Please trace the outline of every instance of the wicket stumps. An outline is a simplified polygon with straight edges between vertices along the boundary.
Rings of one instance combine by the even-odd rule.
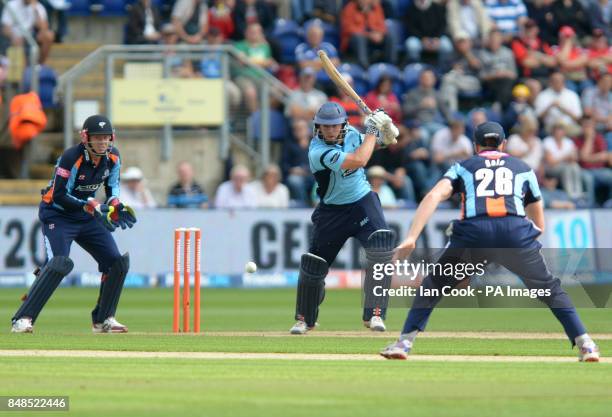
[[[195,246],[194,255],[194,307],[193,332],[200,332],[200,283],[201,273],[200,269],[201,259],[201,229],[193,227],[191,228],[177,228],[174,232],[174,299],[173,322],[173,332],[177,334],[180,330],[180,314],[181,298],[180,294],[181,286],[181,240],[183,240],[183,298],[182,296],[183,323],[182,332],[190,332],[190,286],[191,266],[190,262],[191,252],[191,233],[194,233]]]

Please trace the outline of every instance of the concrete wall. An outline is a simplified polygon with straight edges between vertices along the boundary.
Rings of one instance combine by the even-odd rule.
[[[124,26],[126,22],[126,18],[89,16],[87,17],[72,16],[68,18],[68,32],[65,38],[64,42],[89,42],[111,44],[123,44]]]
[[[212,197],[213,192],[222,179],[224,165],[219,156],[219,134],[203,131],[186,131],[174,134],[172,158],[167,161],[161,161],[162,131],[158,131],[127,131],[118,134],[117,145],[120,149],[124,169],[130,166],[136,166],[142,169],[149,186],[153,193],[159,205],[165,205],[168,189],[177,180],[176,167],[179,162],[185,160],[190,162],[194,167],[196,181],[202,185],[208,195]]]

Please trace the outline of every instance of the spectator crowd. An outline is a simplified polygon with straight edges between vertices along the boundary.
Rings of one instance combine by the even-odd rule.
[[[612,206],[612,0],[278,0],[175,0],[167,17],[160,8],[165,2],[158,0],[131,1],[124,40],[130,44],[232,44],[239,52],[239,61],[233,65],[227,91],[232,108],[241,108],[253,117],[260,111],[259,89],[262,70],[275,76],[293,90],[284,104],[272,100],[272,111],[282,122],[286,129],[274,139],[280,148],[276,163],[264,168],[261,178],[252,182],[247,166],[233,165],[228,181],[221,184],[212,198],[194,181],[192,168],[186,161],[178,167],[178,183],[168,192],[168,207],[274,207],[307,206],[316,203],[307,155],[313,114],[327,99],[341,103],[346,108],[351,125],[361,129],[363,118],[355,104],[336,88],[321,68],[316,51],[324,50],[371,108],[384,108],[402,131],[397,144],[375,152],[366,174],[386,207],[414,206],[453,163],[473,154],[471,134],[477,125],[488,120],[500,122],[508,133],[507,152],[522,159],[534,169],[545,192],[546,206],[560,208]],[[27,13],[21,10],[37,0],[10,0],[7,5],[25,16],[25,30],[33,30],[42,46],[53,40],[42,5]],[[184,77],[221,77],[220,57],[209,54],[200,60],[177,60],[174,75]],[[134,196],[140,195],[146,208],[156,204],[141,188],[142,173],[132,170],[126,183]],[[5,11],[2,15],[3,33],[15,44],[19,43],[19,29]]]

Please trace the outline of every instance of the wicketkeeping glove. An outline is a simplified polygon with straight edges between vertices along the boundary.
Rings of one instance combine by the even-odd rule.
[[[111,216],[115,208],[110,207],[106,204],[102,204],[93,198],[91,196],[83,207],[84,211],[85,211],[91,215],[98,221],[108,230],[112,232],[116,229],[116,225],[114,225],[111,219]]]
[[[137,221],[136,217],[135,212],[131,207],[124,204],[120,202],[119,198],[114,198],[109,201],[109,205],[114,209],[110,216],[111,220],[115,226],[119,226],[123,231],[127,228],[132,228]]]

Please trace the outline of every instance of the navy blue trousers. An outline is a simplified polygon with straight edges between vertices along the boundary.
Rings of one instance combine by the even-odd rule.
[[[437,262],[443,264],[465,262],[477,263],[485,260],[499,264],[516,274],[529,289],[550,289],[550,296],[538,298],[547,305],[562,325],[568,337],[573,345],[575,337],[587,332],[581,321],[571,300],[565,291],[561,288],[560,281],[551,274],[540,251],[541,245],[536,239],[540,233],[531,222],[524,218],[513,216],[502,218],[477,218],[453,222],[451,235],[449,243]],[[443,296],[424,296],[417,294],[404,325],[403,334],[409,333],[415,330],[423,331],[434,308]],[[441,290],[444,286],[456,287],[460,281],[453,276],[430,274],[422,281],[421,288]]]
[[[40,208],[39,213],[39,218],[42,223],[42,227],[47,255],[47,260],[54,256],[69,256],[72,243],[75,242],[91,255],[97,261],[100,272],[107,273],[113,264],[121,255],[110,231],[92,217],[84,219],[78,218],[72,219],[69,215],[61,213],[49,208]]]
[[[326,260],[328,266],[332,264],[341,248],[350,237],[355,237],[365,248],[369,237],[374,232],[381,229],[388,229],[378,195],[371,191],[355,203],[343,205],[333,205],[319,204],[315,210],[311,218],[314,226],[312,239],[309,252]],[[363,321],[369,321],[373,314],[373,308],[363,308]],[[380,316],[384,319],[386,315],[386,308],[380,310]]]
[[[355,203],[340,205],[319,204],[311,217],[314,227],[309,252],[325,259],[330,266],[347,240],[351,237],[355,237],[365,247],[368,237],[377,230],[388,229],[378,195],[371,191]]]

